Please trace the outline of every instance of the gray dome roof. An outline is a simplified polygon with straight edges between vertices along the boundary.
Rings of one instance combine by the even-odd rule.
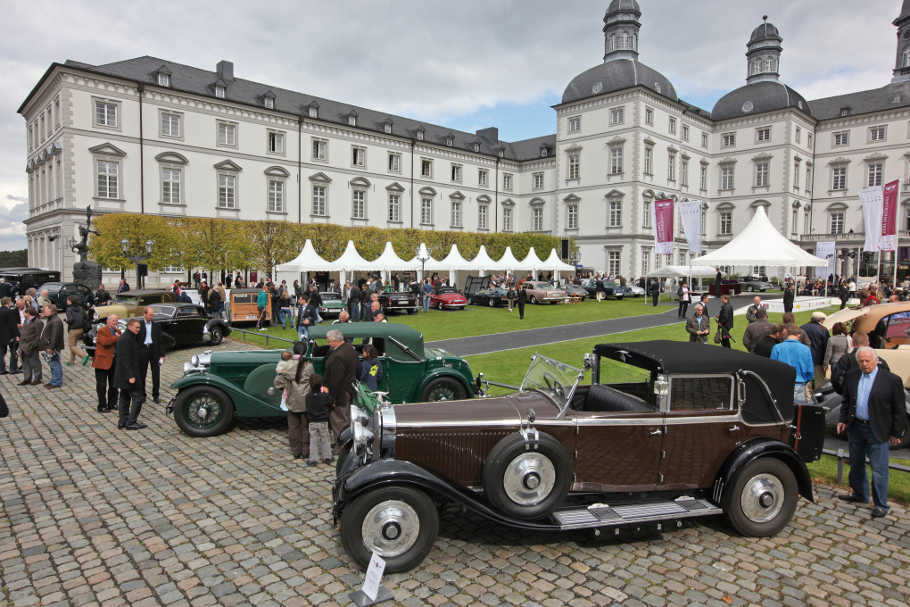
[[[779,82],[763,81],[746,85],[727,94],[716,103],[711,114],[712,120],[719,121],[751,115],[764,113],[792,107],[802,111],[808,115],[812,115],[809,105],[801,95],[789,87]]]
[[[749,44],[766,40],[771,40],[782,41],[782,38],[777,27],[766,21],[754,29],[750,37]]]
[[[562,98],[562,103],[567,103],[594,96],[627,89],[640,85],[674,101],[678,100],[674,87],[667,78],[655,70],[639,62],[628,59],[618,59],[603,63],[589,69],[575,77],[566,88]]]
[[[901,12],[899,16],[894,23],[896,24],[906,19],[910,18],[910,0],[904,0]]]
[[[641,11],[638,2],[635,0],[612,0],[607,10],[607,15],[616,12],[624,11],[625,12],[634,12],[640,15]]]

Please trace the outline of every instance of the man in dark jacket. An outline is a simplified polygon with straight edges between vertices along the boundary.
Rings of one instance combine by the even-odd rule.
[[[44,324],[42,320],[38,317],[30,306],[25,306],[23,310],[24,322],[20,330],[19,347],[19,353],[22,365],[23,379],[18,385],[40,385],[42,380],[42,368],[39,356],[39,343]]]
[[[800,327],[810,340],[810,347],[812,354],[814,369],[814,389],[818,389],[826,380],[826,376],[824,362],[824,357],[830,335],[828,329],[821,324],[826,320],[826,315],[822,312],[816,311],[812,313],[810,322],[805,324]]]
[[[154,309],[148,305],[144,310],[143,319],[139,323],[140,328],[138,333],[140,360],[139,358],[140,372],[140,388],[144,399],[146,392],[146,380],[148,371],[151,367],[152,375],[152,399],[156,404],[160,402],[159,396],[160,382],[160,368],[163,366],[168,345],[173,345],[173,339],[162,332],[160,321],[153,321]]]
[[[212,317],[220,317],[223,306],[223,304],[220,293],[216,288],[209,289],[208,300],[208,311]]]
[[[652,279],[649,288],[649,293],[652,299],[652,306],[658,306],[660,293],[660,284],[658,279]]]
[[[317,324],[317,319],[315,306],[313,306],[307,295],[302,295],[299,300],[295,330],[297,331],[299,341],[304,341],[308,336],[308,331]]]
[[[726,348],[730,348],[731,333],[734,325],[732,304],[729,304],[729,295],[722,295],[721,300],[722,304],[717,317],[719,328],[721,332],[721,345]]]
[[[869,339],[867,333],[857,332],[853,334],[852,339],[855,349],[840,357],[836,364],[832,366],[830,379],[832,386],[837,393],[843,396],[845,392],[845,384],[847,376],[853,371],[859,368],[859,366],[856,355],[860,347],[869,346]],[[878,365],[882,370],[890,371],[888,364],[883,358],[878,358]]]
[[[742,342],[747,351],[754,353],[756,345],[766,336],[774,332],[775,326],[767,320],[767,311],[763,308],[759,308],[755,313],[755,320],[749,324],[744,333]]]
[[[330,417],[330,424],[337,451],[338,447],[337,443],[341,432],[350,425],[350,414],[349,410],[358,363],[358,355],[353,346],[345,341],[343,334],[340,330],[332,329],[326,333],[326,340],[331,350],[326,359],[323,380],[324,387],[333,397],[333,405]]]
[[[352,322],[360,322],[360,309],[361,291],[355,282],[349,290],[347,305],[350,318]]]
[[[18,311],[13,309],[10,297],[2,297],[0,300],[0,375],[4,375],[8,373],[18,373],[18,347],[19,331],[18,327],[19,317]],[[10,353],[10,358],[9,371],[7,371],[6,364],[6,355],[8,349]]]
[[[875,351],[865,346],[858,349],[856,355],[859,369],[851,372],[846,378],[844,399],[837,428],[838,433],[848,431],[851,466],[849,477],[852,493],[838,496],[846,502],[868,503],[869,491],[864,460],[868,456],[872,473],[872,495],[874,506],[871,514],[874,519],[885,516],[889,509],[887,502],[889,471],[889,446],[898,446],[905,431],[906,419],[905,399],[902,379],[897,376],[878,367]]]
[[[518,289],[517,298],[517,304],[519,312],[519,318],[522,319],[524,318],[525,307],[527,300],[526,284],[522,283]]]
[[[141,328],[141,321],[137,319],[131,319],[127,325],[127,331],[118,338],[115,348],[114,363],[114,386],[120,390],[118,404],[119,416],[117,429],[140,430],[147,425],[138,423],[138,419],[144,399],[144,390],[142,386],[142,373],[141,366],[143,359],[140,334]]]
[[[51,379],[44,387],[52,389],[61,387],[63,380],[63,368],[60,354],[64,348],[64,330],[63,323],[57,314],[57,307],[53,304],[48,304],[43,309],[43,316],[45,323],[39,339],[39,346],[45,353],[51,372]]]
[[[849,289],[847,283],[845,279],[841,278],[838,288],[838,295],[841,302],[840,309],[844,309],[849,298]]]
[[[792,312],[795,296],[795,290],[794,286],[792,282],[787,282],[784,292],[783,297],[784,312],[787,313]]]

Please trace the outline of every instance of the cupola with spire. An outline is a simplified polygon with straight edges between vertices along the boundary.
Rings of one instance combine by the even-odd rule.
[[[902,6],[901,13],[893,23],[898,29],[897,34],[897,53],[892,82],[906,82],[910,81],[910,0],[904,0]]]
[[[763,23],[754,29],[747,44],[747,83],[766,81],[779,81],[779,74],[780,56],[782,52],[782,38],[777,27],[767,21],[768,18],[766,14],[763,18]]]
[[[636,0],[612,0],[603,19],[604,23],[605,51],[604,62],[619,59],[627,59],[636,60],[638,56],[638,38],[641,25],[639,20],[641,16],[641,10]]]

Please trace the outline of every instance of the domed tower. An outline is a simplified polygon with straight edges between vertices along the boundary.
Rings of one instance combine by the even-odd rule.
[[[782,52],[782,39],[778,29],[767,21],[768,18],[766,14],[763,18],[763,23],[753,30],[747,46],[747,83],[766,81],[779,81],[779,74],[780,56]]]
[[[636,0],[612,0],[608,8],[604,18],[605,53],[604,62],[621,59],[637,60],[638,54],[638,39],[640,27],[641,10]]]
[[[896,62],[892,82],[906,82],[910,81],[910,0],[904,0],[901,12],[897,19],[893,23],[898,29],[897,33],[898,41]]]

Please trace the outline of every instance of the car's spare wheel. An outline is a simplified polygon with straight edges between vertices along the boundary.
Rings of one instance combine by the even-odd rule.
[[[508,435],[498,442],[488,455],[483,467],[483,487],[490,502],[503,513],[511,517],[528,520],[542,517],[551,512],[567,495],[573,476],[570,458],[561,443],[549,434],[541,432],[535,440],[533,430],[528,439],[518,432]]]

